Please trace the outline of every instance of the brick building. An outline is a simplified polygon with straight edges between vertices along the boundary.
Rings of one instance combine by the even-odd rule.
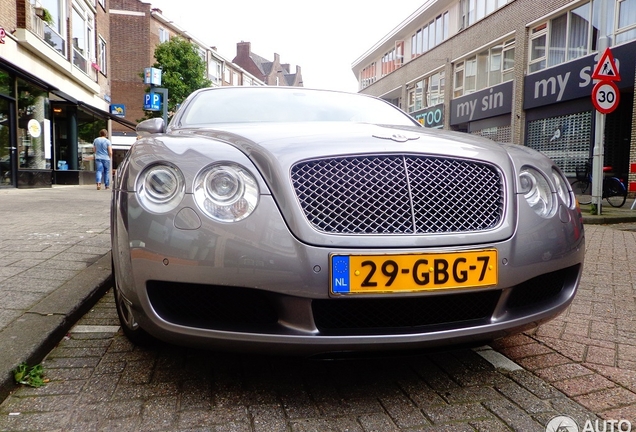
[[[94,183],[92,141],[101,128],[110,128],[113,121],[122,121],[128,128],[133,126],[109,113],[110,93],[108,44],[110,39],[107,0],[0,0],[0,120],[0,187],[45,187],[54,184]]]
[[[227,60],[212,47],[191,34],[185,29],[163,15],[161,10],[139,0],[110,0],[110,13],[112,72],[111,82],[113,103],[121,104],[125,109],[127,119],[136,121],[144,117],[144,97],[147,86],[139,74],[155,63],[154,52],[157,46],[173,37],[178,36],[191,42],[196,45],[207,66],[207,76],[215,86],[224,85],[264,85],[260,79]],[[123,128],[115,126],[114,144],[124,149],[136,138]]]
[[[463,131],[492,138],[499,141],[523,144],[541,151],[551,157],[571,177],[592,155],[597,117],[591,98],[594,81],[591,76],[598,59],[599,46],[609,45],[619,66],[621,79],[618,83],[620,102],[617,109],[606,116],[604,132],[604,161],[636,191],[636,178],[629,168],[636,160],[636,131],[634,91],[636,56],[636,2],[632,0],[437,0],[427,2],[355,61],[351,67],[358,78],[360,91],[381,97],[401,107],[427,126]]]
[[[244,69],[260,79],[268,86],[289,86],[302,87],[303,84],[300,66],[296,66],[295,73],[290,73],[290,64],[281,64],[279,54],[275,53],[273,61],[268,60],[252,52],[250,42],[239,42],[237,45],[237,54],[232,61],[235,64],[240,66]]]

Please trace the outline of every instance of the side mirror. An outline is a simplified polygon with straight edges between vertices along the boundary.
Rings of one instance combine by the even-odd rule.
[[[137,135],[142,137],[147,135],[163,133],[165,132],[165,126],[164,122],[162,118],[153,118],[140,122],[136,127]]]

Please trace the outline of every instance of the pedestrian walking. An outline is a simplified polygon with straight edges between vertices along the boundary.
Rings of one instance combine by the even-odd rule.
[[[96,179],[97,190],[101,189],[102,178],[103,178],[105,189],[109,189],[110,181],[110,163],[112,156],[112,147],[110,142],[107,137],[108,133],[106,129],[102,129],[99,133],[100,136],[94,140],[93,144],[95,155]]]

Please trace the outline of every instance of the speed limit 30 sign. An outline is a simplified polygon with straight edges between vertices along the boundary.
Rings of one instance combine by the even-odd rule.
[[[612,81],[599,81],[594,87],[592,93],[592,101],[595,108],[601,113],[606,114],[613,112],[617,107],[619,102],[620,96],[619,90],[616,84]]]

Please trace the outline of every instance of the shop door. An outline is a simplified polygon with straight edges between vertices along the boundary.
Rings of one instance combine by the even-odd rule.
[[[17,179],[17,149],[15,143],[14,103],[10,100],[0,97],[0,187],[15,187]]]

